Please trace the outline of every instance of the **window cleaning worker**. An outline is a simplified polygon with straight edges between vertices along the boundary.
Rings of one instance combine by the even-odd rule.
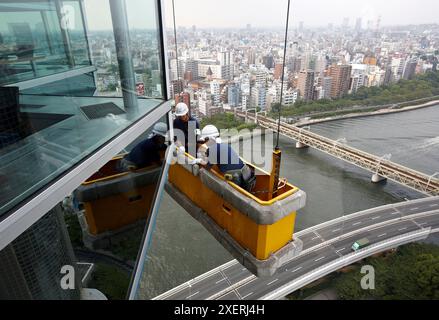
[[[193,154],[197,153],[196,152],[196,139],[195,130],[201,128],[197,119],[189,115],[189,109],[186,104],[181,102],[177,104],[175,109],[175,113],[176,118],[173,123],[174,130],[180,130],[184,134],[184,145],[186,152]],[[178,133],[176,135],[178,143],[178,139],[182,139],[181,134],[179,138]],[[183,141],[179,141],[182,145],[183,145]]]
[[[205,164],[209,170],[215,164],[217,165],[221,173],[223,173],[226,179],[230,180],[244,189],[251,192],[254,187],[256,180],[256,178],[253,170],[241,160],[239,156],[233,149],[230,144],[221,142],[219,131],[214,125],[206,125],[201,132],[201,137],[205,142],[205,146],[200,146],[199,151],[199,158],[197,163]]]
[[[155,164],[161,165],[161,151],[165,151],[168,145],[165,144],[168,130],[168,125],[162,122],[157,122],[154,126],[151,134],[148,139],[144,140],[139,143],[120,161],[119,166],[119,170],[122,171],[136,170],[142,168]]]

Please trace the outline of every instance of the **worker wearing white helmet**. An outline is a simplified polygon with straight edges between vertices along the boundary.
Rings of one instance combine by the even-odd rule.
[[[205,141],[205,147],[199,147],[199,159],[198,163],[207,164],[207,168],[210,169],[213,165],[217,165],[218,169],[228,178],[241,187],[248,191],[252,190],[256,181],[254,171],[240,159],[239,155],[234,151],[230,144],[221,142],[219,130],[213,125],[206,125],[201,132],[201,139]]]
[[[165,143],[168,136],[168,127],[166,123],[159,122],[154,125],[152,132],[148,139],[142,141],[137,144],[120,162],[119,166],[119,170],[122,171],[134,170],[146,167],[155,164],[161,165],[161,155],[162,151],[166,150],[167,146]]]
[[[185,150],[193,154],[196,152],[196,141],[195,130],[201,128],[197,119],[189,115],[189,108],[185,103],[181,102],[176,105],[174,114],[176,118],[173,123],[174,131],[179,130],[184,134],[184,141],[180,141],[182,145],[184,143]],[[177,132],[176,134],[177,138],[178,136]],[[195,150],[188,150],[193,149]],[[191,137],[188,136],[191,135]]]

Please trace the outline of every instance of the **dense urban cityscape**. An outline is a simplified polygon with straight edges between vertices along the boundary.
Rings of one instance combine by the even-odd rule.
[[[350,94],[355,94],[361,87],[378,87],[387,86],[400,80],[412,80],[417,75],[437,69],[438,58],[439,25],[380,27],[380,20],[363,22],[359,17],[352,26],[346,17],[340,26],[329,25],[325,28],[307,28],[302,21],[298,28],[290,31],[285,69],[283,106],[291,106],[299,101],[306,102],[325,99],[338,99]],[[173,95],[178,103],[181,99],[190,105],[193,113],[201,118],[237,108],[248,110],[254,108],[269,112],[280,101],[283,47],[283,30],[258,29],[249,25],[239,30],[225,29],[199,30],[195,25],[190,28],[180,27],[177,34],[178,62],[176,57],[173,33],[168,32],[168,56]],[[138,94],[150,97],[161,96],[159,65],[156,52],[157,42],[152,32],[138,30],[133,33],[133,63],[135,67]],[[111,32],[93,33],[90,39],[95,62],[98,67],[98,88],[106,95],[112,91],[116,95],[121,91],[117,72],[114,43],[111,43]]]

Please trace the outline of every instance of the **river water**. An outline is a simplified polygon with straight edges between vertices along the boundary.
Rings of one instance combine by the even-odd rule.
[[[423,195],[392,182],[374,184],[370,182],[371,173],[365,171],[313,149],[295,150],[295,142],[281,137],[282,160],[281,175],[307,193],[307,206],[298,212],[296,223],[296,231],[345,215],[381,205],[422,197]],[[198,222],[194,220],[164,192],[147,261],[145,263],[138,298],[149,299],[224,263],[233,259]],[[432,107],[394,114],[339,120],[311,126],[312,131],[333,139],[345,138],[349,145],[379,156],[391,154],[391,160],[398,163],[428,174],[432,174],[439,171],[439,105]],[[243,148],[248,148],[251,144],[245,143]]]

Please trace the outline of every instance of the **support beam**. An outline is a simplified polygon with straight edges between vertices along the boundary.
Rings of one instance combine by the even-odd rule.
[[[115,40],[115,44],[118,63],[124,103],[124,107],[127,109],[132,108],[137,108],[138,104],[135,83],[135,77],[130,48],[130,40],[126,6],[125,0],[109,0],[113,25],[113,31]]]

